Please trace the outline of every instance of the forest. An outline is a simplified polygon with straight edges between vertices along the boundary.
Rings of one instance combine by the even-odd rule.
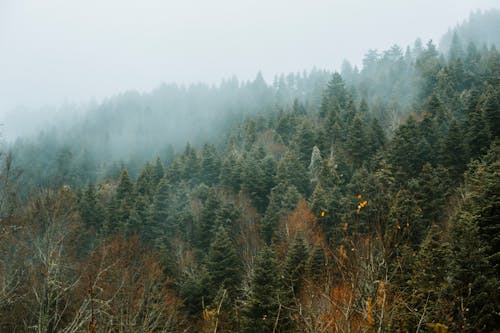
[[[368,50],[361,69],[345,61],[339,73],[320,69],[278,76],[269,85],[259,72],[253,81],[226,80],[217,86],[165,84],[148,93],[126,92],[87,106],[85,112],[68,124],[47,128],[38,134],[0,145],[0,332],[258,332],[494,332],[500,329],[500,145],[500,10],[473,13],[469,19],[444,35],[440,45],[418,39],[406,49],[396,45],[384,51]]]

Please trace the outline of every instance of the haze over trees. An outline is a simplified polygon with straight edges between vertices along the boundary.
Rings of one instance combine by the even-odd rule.
[[[0,151],[0,332],[493,332],[500,327],[500,243],[500,45],[499,10],[477,13],[445,35],[441,45],[417,39],[413,46],[368,51],[360,69],[346,61],[339,72],[316,70],[279,76],[269,85],[259,73],[252,82],[240,82],[235,78],[214,87],[202,84],[190,86],[164,85],[149,93],[127,92],[90,107],[68,127],[55,126],[32,137],[21,138]]]

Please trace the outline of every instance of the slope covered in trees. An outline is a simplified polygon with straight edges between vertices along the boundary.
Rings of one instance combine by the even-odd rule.
[[[461,53],[444,57],[433,43],[417,44],[403,53],[397,46],[381,54],[369,52],[360,71],[345,65],[342,73],[314,72],[301,81],[294,75],[277,79],[273,86],[255,82],[235,88],[233,96],[222,87],[207,90],[211,98],[228,93],[233,105],[219,115],[224,119],[219,137],[210,136],[167,155],[156,150],[160,146],[142,147],[146,155],[133,157],[112,169],[113,156],[107,159],[91,145],[76,145],[82,134],[117,111],[109,120],[120,121],[119,108],[109,107],[75,132],[74,141],[62,147],[54,134],[43,134],[38,142],[19,142],[1,155],[0,188],[0,331],[77,332],[410,332],[492,332],[500,326],[499,272],[500,170],[500,55],[494,47],[479,48],[472,45]],[[138,97],[146,110],[154,94]],[[119,125],[111,124],[110,137],[115,141]],[[255,99],[251,101],[240,96],[247,89]],[[156,110],[143,117],[154,124]],[[118,97],[114,102],[129,105]],[[158,152],[158,158],[145,159]]]

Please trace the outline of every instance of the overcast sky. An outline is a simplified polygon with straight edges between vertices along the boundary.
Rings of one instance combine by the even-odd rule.
[[[383,50],[395,43],[405,46],[412,43],[419,36],[426,40],[433,38],[436,42],[449,27],[467,18],[470,11],[479,8],[486,9],[500,7],[500,0],[417,0],[413,1],[391,0],[207,0],[136,0],[0,0],[0,118],[19,104],[35,109],[45,105],[59,105],[65,101],[80,102],[94,98],[99,99],[130,89],[148,91],[163,82],[174,82],[186,83],[199,81],[217,83],[223,78],[235,75],[242,79],[252,79],[260,70],[268,81],[276,74],[314,68],[338,69],[344,58],[358,65],[367,50],[373,48]]]

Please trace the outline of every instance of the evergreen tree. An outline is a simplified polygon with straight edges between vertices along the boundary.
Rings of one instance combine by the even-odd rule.
[[[241,279],[241,262],[238,256],[234,245],[226,229],[222,226],[220,226],[209,249],[207,260],[207,269],[212,292],[215,292],[220,289],[226,289],[230,299],[235,299]]]
[[[205,144],[202,149],[201,164],[201,180],[208,185],[212,185],[218,181],[220,169],[220,161],[216,149],[213,145]]]
[[[347,148],[355,168],[361,166],[361,163],[366,156],[366,149],[367,143],[365,127],[363,123],[359,114],[356,114],[350,125],[348,137]]]
[[[113,235],[119,233],[124,233],[128,228],[127,224],[135,204],[136,199],[134,186],[125,168],[121,172],[119,182],[115,192],[107,208],[107,215],[105,225],[105,233],[108,235]]]
[[[165,173],[162,161],[159,157],[157,157],[155,162],[152,166],[151,171],[151,185],[153,189],[156,189],[156,187],[160,182],[163,177],[164,177]]]
[[[213,239],[216,230],[215,225],[217,217],[217,212],[221,206],[221,202],[217,193],[215,189],[211,189],[208,193],[207,199],[205,200],[195,232],[196,236],[195,235],[196,242],[198,246],[201,250],[208,251],[210,245]]]
[[[446,135],[443,140],[441,145],[440,160],[441,164],[448,169],[450,178],[453,182],[457,182],[461,179],[466,167],[467,158],[466,147],[465,147],[463,134],[456,121],[453,120]]]
[[[319,245],[315,245],[313,250],[308,260],[307,265],[307,272],[308,274],[314,282],[321,282],[325,278],[326,272],[326,261],[325,254],[323,248]]]
[[[493,139],[500,138],[500,103],[499,98],[500,94],[490,85],[485,92],[482,101],[482,111],[484,115],[488,127],[490,131],[490,134]]]
[[[92,183],[88,183],[87,187],[80,202],[80,214],[83,222],[87,228],[92,229],[97,232],[100,230],[104,221],[104,213],[94,186]]]
[[[153,199],[153,205],[152,205],[148,223],[148,228],[149,230],[145,231],[145,235],[151,235],[146,239],[153,241],[157,247],[163,250],[169,249],[172,240],[175,233],[174,226],[166,224],[169,216],[169,210],[172,188],[165,178],[160,181]]]
[[[296,237],[291,244],[286,257],[283,269],[284,287],[284,291],[281,300],[283,307],[281,314],[282,318],[281,327],[283,331],[289,332],[294,331],[295,327],[294,322],[294,316],[299,310],[298,306],[300,292],[302,287],[302,281],[305,271],[308,254],[307,248],[302,238]]]
[[[447,260],[449,253],[449,245],[446,243],[440,230],[435,224],[430,229],[418,252],[413,269],[413,273],[408,285],[413,289],[410,301],[411,307],[415,312],[414,320],[409,327],[415,328],[419,318],[423,317],[425,323],[440,323],[446,319],[444,306],[445,302],[445,288],[447,288],[447,278],[448,266]]]
[[[301,163],[296,154],[290,151],[289,151],[279,163],[278,165],[276,178],[277,178],[278,183],[287,183],[296,187],[299,192],[303,195],[307,194],[309,190],[309,178],[306,172],[305,166]]]
[[[264,241],[269,245],[272,241],[277,227],[280,220],[292,210],[294,209],[300,197],[300,195],[295,187],[286,183],[280,183],[272,189],[270,194],[268,206],[261,222],[262,224],[261,230]]]
[[[499,309],[500,305],[499,300],[498,283],[491,265],[487,259],[487,251],[483,242],[479,236],[479,228],[474,220],[478,219],[466,211],[461,211],[454,220],[450,232],[450,242],[451,248],[449,273],[450,277],[449,296],[453,303],[452,315],[453,319],[452,325],[454,330],[468,332],[481,332],[494,331],[500,323]]]
[[[486,152],[489,146],[490,140],[489,131],[485,121],[482,112],[476,111],[468,114],[469,118],[467,120],[468,127],[465,133],[466,139],[468,146],[470,156],[473,160]]]
[[[256,258],[250,284],[250,292],[242,310],[241,329],[241,333],[250,333],[273,332],[280,308],[280,302],[279,295],[280,286],[278,266],[274,250],[266,245],[259,253]]]

